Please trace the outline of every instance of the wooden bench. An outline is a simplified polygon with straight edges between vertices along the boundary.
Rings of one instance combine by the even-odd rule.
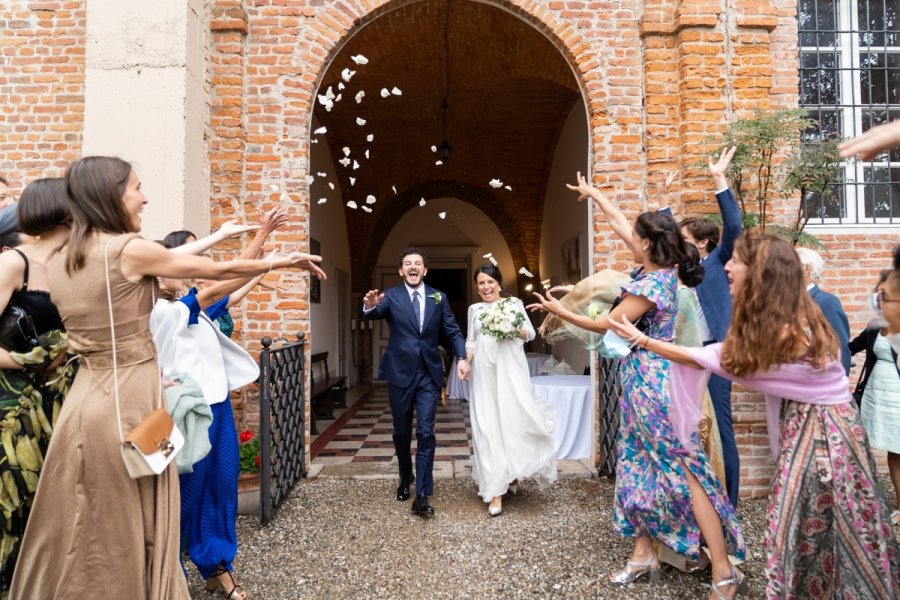
[[[319,352],[311,355],[310,369],[311,403],[311,410],[315,418],[334,419],[334,407],[346,407],[345,393],[346,377],[331,375],[328,368],[328,352]]]

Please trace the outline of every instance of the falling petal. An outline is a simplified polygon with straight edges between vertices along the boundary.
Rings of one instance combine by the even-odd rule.
[[[369,159],[370,157],[370,153],[369,149],[366,149],[364,153],[366,159]]]
[[[348,68],[344,68],[341,73],[341,76],[344,81],[349,82],[351,79],[356,73],[356,71],[351,70]]]
[[[498,266],[498,262],[493,256],[489,258],[490,262],[495,266]]]
[[[369,62],[367,58],[363,55],[359,54],[351,57],[351,60],[358,65],[365,65]]]
[[[279,188],[278,184],[271,184],[270,187],[271,191],[276,192],[278,192],[280,188]]]
[[[359,91],[355,96],[355,100],[357,104],[361,103],[364,96],[365,96],[365,92],[363,91]]]
[[[346,203],[347,208],[356,209],[358,208],[356,202],[351,200]]]
[[[337,86],[338,90],[344,90],[345,88],[343,82],[339,82]]]
[[[431,150],[433,153],[437,152],[437,146],[433,145],[431,146]]]
[[[446,218],[446,212],[440,212],[438,216],[439,216],[439,218],[443,220],[444,219]]]
[[[318,139],[314,138],[311,140],[311,144],[316,144],[318,143]]]
[[[327,198],[320,198],[317,203],[317,204],[321,205],[326,203],[327,202]]]
[[[335,103],[340,102],[342,98],[342,94],[338,93],[334,100]]]
[[[426,200],[423,198],[421,198],[419,202],[419,206],[422,207],[426,206]]]
[[[335,190],[335,187],[334,183],[330,182],[328,184],[329,187],[332,191]]]
[[[488,259],[492,257],[492,253],[489,252],[489,253],[483,255],[483,258]]]
[[[533,278],[534,276],[533,274],[524,267],[521,267],[518,272],[520,274],[524,276],[529,278]]]
[[[331,99],[335,98],[335,95],[333,90],[331,86],[330,85],[326,92],[325,96],[327,99]]]
[[[504,188],[505,189],[509,191],[513,191],[512,190],[511,186],[507,185],[505,185]]]
[[[438,160],[434,162],[436,166],[442,166],[444,161]]]
[[[350,165],[350,159],[345,157],[346,158],[341,159],[338,161],[342,166],[347,167]]]
[[[367,206],[363,206],[360,208],[364,211],[368,213],[372,213],[373,212],[372,209]]]
[[[497,179],[493,179],[488,183],[491,187],[496,189],[502,187],[503,184],[501,180]]]
[[[380,94],[382,98],[386,98],[390,96],[390,91],[386,88],[382,88]]]
[[[374,139],[374,134],[369,134],[366,139],[368,143],[369,142],[372,142]]]
[[[402,91],[398,88],[397,87],[393,87],[391,91],[391,94],[399,96],[402,95]]]
[[[351,186],[354,186],[355,184],[356,178],[352,177],[349,177],[349,181]]]
[[[333,107],[333,102],[330,102],[326,105],[325,106],[326,112],[328,112],[330,113]]]
[[[366,203],[368,204],[372,204],[376,203],[376,199],[375,196],[371,195],[368,195],[366,198]]]
[[[313,183],[314,179],[315,178],[311,175],[307,175],[305,179],[306,179],[307,185],[311,185]]]
[[[366,120],[358,117],[357,116],[356,121],[357,125],[362,126],[363,126],[366,124]]]
[[[319,135],[326,134],[327,132],[327,127],[323,126],[317,129],[312,133],[315,135]]]
[[[395,195],[398,193],[395,185],[392,185],[392,190]]]
[[[342,151],[346,157],[349,157],[350,153],[351,155],[351,150],[350,148],[345,146],[345,147],[342,148]]]
[[[317,172],[317,176],[322,177],[322,178],[327,177],[327,174],[324,172]]]
[[[359,164],[355,159],[353,162],[353,170],[357,170],[358,169],[360,165]]]

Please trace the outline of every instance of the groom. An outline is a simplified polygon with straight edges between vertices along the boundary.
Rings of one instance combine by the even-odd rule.
[[[369,319],[388,319],[390,330],[388,344],[381,361],[378,378],[387,380],[389,400],[393,419],[393,441],[398,459],[400,480],[396,497],[398,501],[406,501],[410,495],[410,483],[416,483],[416,496],[411,511],[424,518],[433,517],[434,511],[427,498],[433,494],[433,466],[436,441],[434,431],[436,410],[443,381],[443,369],[438,347],[440,339],[450,340],[460,379],[467,379],[469,371],[464,339],[447,301],[440,292],[423,284],[423,279],[427,272],[427,260],[422,250],[408,247],[401,253],[399,273],[404,282],[381,293],[377,289],[369,291],[363,298],[362,316]],[[413,409],[417,416],[416,433],[417,444],[416,463],[417,481],[413,474],[410,453]]]

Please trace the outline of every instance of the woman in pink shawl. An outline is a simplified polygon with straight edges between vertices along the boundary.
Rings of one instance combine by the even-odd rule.
[[[801,264],[791,244],[777,237],[749,233],[738,240],[732,260],[725,267],[733,300],[732,323],[724,343],[700,348],[686,348],[647,337],[624,319],[609,326],[630,343],[673,361],[670,415],[678,437],[690,441],[698,423],[700,394],[710,373],[715,373],[765,393],[767,420],[776,468],[767,515],[765,543],[767,554],[767,598],[897,598],[900,591],[900,557],[889,523],[889,515],[859,414],[850,394],[848,380],[840,364],[837,343],[827,321],[805,291]]]

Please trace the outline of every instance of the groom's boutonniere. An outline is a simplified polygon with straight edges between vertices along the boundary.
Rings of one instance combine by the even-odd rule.
[[[435,303],[436,304],[440,304],[442,300],[442,294],[439,292],[434,292],[436,293],[429,294],[429,297],[433,299]]]

